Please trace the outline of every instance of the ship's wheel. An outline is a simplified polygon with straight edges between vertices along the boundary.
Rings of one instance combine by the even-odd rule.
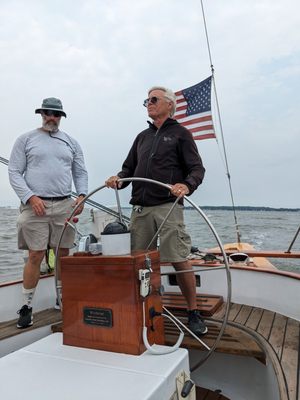
[[[214,237],[219,247],[223,257],[224,262],[221,266],[210,269],[196,268],[195,267],[191,270],[185,271],[190,273],[192,271],[197,274],[207,273],[211,270],[223,270],[225,274],[224,285],[226,285],[224,314],[220,323],[219,322],[220,327],[219,332],[216,336],[212,345],[208,346],[205,342],[205,336],[201,339],[192,334],[198,342],[202,345],[204,350],[203,355],[199,361],[197,361],[195,365],[191,367],[191,371],[194,371],[202,365],[210,356],[214,351],[218,345],[225,330],[229,314],[231,298],[231,278],[229,266],[224,248],[216,231],[204,212],[188,197],[184,195],[184,200],[189,203],[198,214],[201,219],[204,220]],[[102,185],[91,192],[75,207],[71,214],[62,231],[56,251],[55,264],[55,272],[56,270],[58,257],[57,256],[64,233],[66,229],[70,224],[74,215],[81,204],[85,202],[96,193],[106,187],[106,185]],[[119,182],[135,182],[137,181],[154,184],[170,190],[170,185],[152,179],[142,178],[130,177],[120,179]],[[171,204],[170,209],[162,223],[159,227],[156,233],[150,242],[148,248],[152,245],[157,238],[168,217],[172,212],[179,199],[178,197],[175,202]],[[164,312],[176,321],[178,325],[190,332],[186,326],[177,318],[173,315],[171,311],[163,306]],[[55,281],[58,300],[62,308],[60,293],[62,288],[58,285],[57,273],[55,274]],[[120,220],[123,220],[119,198],[118,190],[115,190],[119,214]],[[184,272],[178,271],[173,271],[172,275]],[[162,273],[162,275],[167,275],[166,273]]]

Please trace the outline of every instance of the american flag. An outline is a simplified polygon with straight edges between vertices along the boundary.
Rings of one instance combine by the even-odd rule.
[[[216,137],[213,125],[211,109],[211,84],[212,76],[195,85],[177,92],[175,93],[176,97],[176,103],[177,105],[174,117],[180,124],[184,126],[192,133],[195,140],[200,140],[214,138]]]

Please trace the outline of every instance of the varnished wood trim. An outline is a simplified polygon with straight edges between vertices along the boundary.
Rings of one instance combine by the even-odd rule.
[[[245,266],[246,267],[236,266],[234,265],[229,267],[231,268],[229,269],[233,270],[237,269],[238,270],[255,272],[264,273],[282,276],[293,279],[300,280],[300,274],[286,271],[278,270],[270,270],[258,268],[249,267]]]
[[[300,258],[300,252],[288,252],[273,250],[266,251],[260,250],[249,250],[245,249],[247,250],[241,251],[246,254],[250,257],[256,257],[275,258]],[[228,255],[234,254],[238,252],[237,250],[225,250],[225,253]],[[210,251],[211,254],[222,256],[222,252],[213,250],[214,251]]]
[[[0,290],[1,288],[2,287],[11,286],[19,284],[23,282],[23,279],[13,281],[5,282],[0,283]],[[40,275],[40,278],[38,279],[45,279],[50,278],[54,276],[54,273],[49,273],[51,274],[46,274]]]

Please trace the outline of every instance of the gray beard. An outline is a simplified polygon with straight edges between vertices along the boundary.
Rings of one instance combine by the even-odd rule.
[[[53,121],[51,121],[47,122],[43,121],[43,129],[51,133],[57,131],[59,126],[59,122],[57,123]]]

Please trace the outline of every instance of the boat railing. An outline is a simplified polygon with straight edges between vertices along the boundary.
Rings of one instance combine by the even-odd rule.
[[[300,258],[300,251],[296,252],[275,250],[258,250],[254,249],[252,250],[245,250],[244,252],[250,257],[255,257],[276,258],[287,258],[291,259],[293,258],[297,259]],[[225,252],[227,256],[229,256],[236,253],[236,250],[229,250],[225,249]],[[216,255],[222,255],[222,252],[219,250],[210,250],[210,253]]]
[[[299,226],[296,233],[295,233],[294,237],[291,242],[291,243],[286,252],[286,253],[290,253],[293,246],[295,242],[297,237],[298,237],[300,230],[300,226]]]

